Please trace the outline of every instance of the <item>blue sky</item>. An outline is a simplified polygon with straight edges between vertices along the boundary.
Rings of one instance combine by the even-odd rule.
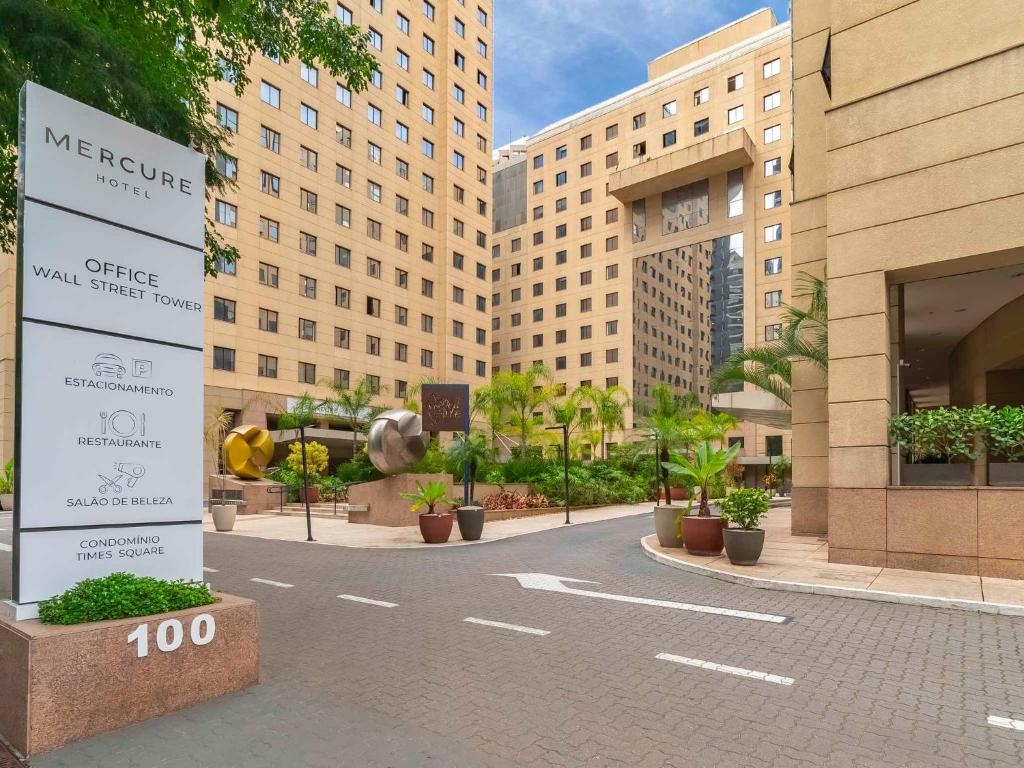
[[[780,21],[788,18],[789,0],[494,0],[494,73],[495,95],[494,118],[494,147],[502,146],[509,141],[534,132],[551,123],[646,81],[646,63],[655,57],[763,6],[772,7]]]

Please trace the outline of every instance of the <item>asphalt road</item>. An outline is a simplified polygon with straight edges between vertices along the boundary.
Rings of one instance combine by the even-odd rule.
[[[643,557],[637,539],[652,530],[650,515],[584,525],[468,547],[409,550],[362,550],[206,534],[206,561],[214,587],[259,600],[263,627],[263,682],[253,689],[34,758],[36,768],[207,766],[218,768],[378,766],[707,766],[724,767],[787,766],[959,768],[963,766],[1020,766],[1024,761],[1024,732],[989,724],[989,716],[1024,718],[1024,619],[752,589],[670,569]],[[542,573],[600,582],[566,588],[788,617],[785,623],[560,591],[528,589],[501,573]],[[0,592],[8,588],[10,553],[0,550]],[[339,593],[391,603],[394,607],[338,599]],[[10,543],[10,518],[0,517],[0,543]],[[518,630],[464,621],[468,618],[514,625]],[[290,588],[255,582],[254,578],[294,585]]]

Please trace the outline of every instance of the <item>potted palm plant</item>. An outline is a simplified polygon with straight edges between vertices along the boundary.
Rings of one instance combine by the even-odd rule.
[[[6,462],[0,475],[0,508],[6,511],[13,511],[14,507],[14,496],[13,492],[14,480],[14,461],[12,457]]]
[[[994,486],[1024,486],[1024,407],[1005,406],[998,410],[987,406],[978,410],[984,421],[982,436],[988,455],[988,483]]]
[[[420,530],[425,543],[446,543],[451,535],[454,517],[450,512],[438,513],[434,510],[437,504],[444,503],[451,505],[458,505],[460,500],[447,498],[447,485],[441,481],[431,481],[425,486],[417,480],[417,493],[401,493],[402,497],[413,502],[410,508],[413,512],[426,508],[426,512],[421,512],[418,519]]]
[[[697,446],[692,459],[684,454],[674,454],[675,461],[662,462],[669,472],[678,474],[686,480],[688,485],[700,488],[700,503],[697,516],[686,515],[682,519],[682,538],[688,553],[694,555],[719,555],[724,545],[723,536],[723,519],[712,517],[708,501],[709,495],[708,490],[712,480],[719,476],[742,448],[738,443],[723,449],[715,449],[710,441],[705,440]]]
[[[737,490],[722,501],[721,510],[721,518],[737,527],[726,527],[723,532],[725,550],[731,563],[737,565],[754,565],[758,561],[764,545],[765,531],[757,526],[769,509],[769,500],[767,492],[761,489],[751,488]]]
[[[469,495],[456,510],[456,517],[461,537],[468,541],[475,541],[481,537],[485,519],[485,509],[475,501],[475,483],[479,466],[490,458],[491,451],[484,436],[477,434],[457,435],[448,451],[448,457],[456,466],[461,474],[469,478]]]

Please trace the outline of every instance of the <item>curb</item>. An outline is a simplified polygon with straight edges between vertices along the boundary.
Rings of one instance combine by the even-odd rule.
[[[646,542],[654,534],[640,538],[640,545],[645,555],[657,563],[695,574],[731,583],[758,589],[804,593],[862,600],[956,610],[979,613],[1013,616],[1024,616],[1024,605],[1016,605],[898,593],[798,582],[777,581],[720,571],[709,567],[677,560],[654,550]]]

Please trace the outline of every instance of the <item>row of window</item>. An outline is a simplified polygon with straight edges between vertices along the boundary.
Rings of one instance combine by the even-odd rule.
[[[213,346],[212,369],[236,373],[236,350],[232,348]],[[259,354],[257,360],[257,375],[266,378],[278,378],[279,360],[276,356]],[[321,383],[317,377],[317,367],[315,363],[298,361],[297,368],[297,380],[302,383],[314,385]],[[343,369],[334,369],[334,383],[343,388],[349,388],[350,384],[349,372]],[[420,349],[420,365],[425,368],[434,368],[434,352],[427,349]],[[457,372],[465,372],[465,356],[452,353],[451,370]],[[482,360],[475,360],[474,373],[479,377],[486,377],[486,363]],[[371,390],[379,390],[379,377],[369,375]],[[396,386],[396,395],[404,397],[404,392],[399,392]]]

